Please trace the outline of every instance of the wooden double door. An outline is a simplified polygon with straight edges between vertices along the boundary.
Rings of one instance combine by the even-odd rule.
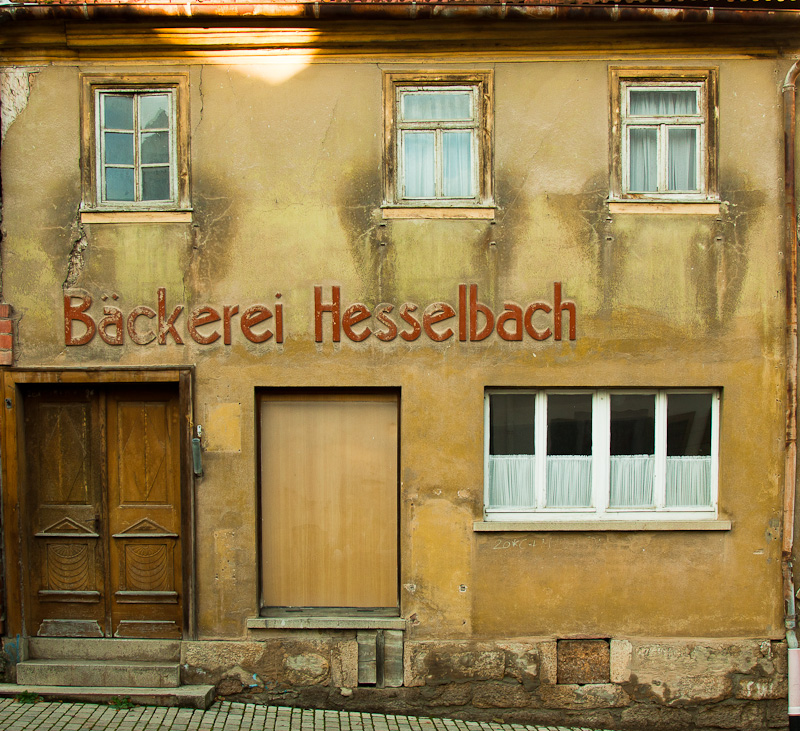
[[[23,571],[28,635],[72,637],[179,638],[183,627],[182,588],[180,416],[177,386],[159,384],[143,386],[92,386],[52,385],[28,386],[24,392]]]

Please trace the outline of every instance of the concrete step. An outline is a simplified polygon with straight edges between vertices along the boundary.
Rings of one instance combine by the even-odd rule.
[[[93,703],[107,703],[113,699],[128,699],[136,705],[146,705],[205,709],[209,708],[214,699],[214,685],[191,685],[174,688],[116,687],[76,687],[6,684],[0,684],[0,697],[15,697],[25,692],[40,696],[44,700],[60,700]]]
[[[101,687],[116,687],[177,688],[180,684],[180,667],[178,663],[147,661],[115,660],[40,659],[23,661],[16,665],[18,685]]]
[[[118,660],[163,661],[180,662],[180,640],[116,639],[33,637],[28,640],[28,652],[30,659],[67,659],[78,658],[90,660]]]

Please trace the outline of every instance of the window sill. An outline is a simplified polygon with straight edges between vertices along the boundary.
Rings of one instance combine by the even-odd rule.
[[[664,200],[660,201],[642,200],[617,200],[608,202],[610,213],[669,214],[719,215],[722,206],[719,201],[670,201]]]
[[[732,529],[731,520],[714,519],[680,520],[656,519],[652,520],[620,520],[524,521],[475,521],[472,528],[476,532],[573,532],[596,531],[728,531]]]
[[[143,210],[139,211],[105,210],[81,211],[81,223],[98,224],[145,223],[192,223],[192,210]]]
[[[451,220],[466,219],[489,220],[493,221],[495,217],[495,207],[447,207],[443,206],[409,207],[383,207],[381,211],[383,220],[410,219],[430,219]]]
[[[312,629],[369,630],[373,629],[406,630],[406,620],[399,617],[388,617],[350,616],[333,617],[301,616],[265,617],[250,618],[246,620],[247,629]]]

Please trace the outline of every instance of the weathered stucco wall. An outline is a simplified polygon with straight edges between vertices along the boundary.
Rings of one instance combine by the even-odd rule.
[[[256,389],[268,386],[389,386],[401,388],[400,614],[407,619],[405,668],[408,691],[385,690],[401,708],[518,708],[517,718],[533,709],[598,708],[597,724],[656,723],[635,714],[640,705],[670,708],[664,722],[715,724],[694,706],[727,699],[742,720],[741,702],[782,697],[782,621],[779,530],[784,399],[780,85],[787,63],[780,60],[723,60],[687,56],[625,65],[719,67],[721,215],[609,214],[609,69],[615,58],[498,59],[487,56],[435,67],[494,71],[496,221],[382,220],[382,71],[429,68],[435,64],[405,55],[393,61],[366,58],[289,62],[81,65],[32,66],[30,97],[7,130],[3,148],[3,296],[14,306],[17,367],[196,365],[194,420],[206,429],[205,476],[196,482],[198,639],[245,640],[224,669],[195,648],[186,660],[192,678],[259,675],[268,688],[294,683],[324,692],[298,697],[334,702],[340,686],[353,686],[354,637],[333,632],[247,631],[244,620],[258,615]],[[486,386],[717,387],[722,389],[719,513],[734,523],[730,532],[474,533],[483,505],[483,397]],[[80,71],[184,72],[190,79],[192,223],[80,224]],[[556,280],[577,307],[577,340],[504,342],[495,334],[482,342],[331,341],[328,318],[323,344],[314,343],[313,287],[341,286],[342,304],[457,302],[459,283],[478,283],[480,300],[499,312],[506,301],[552,300]],[[177,325],[185,343],[109,346],[96,337],[84,347],[65,347],[62,284],[90,293],[97,320],[104,295],[116,294],[123,313],[143,304],[156,308],[156,289],[166,287],[168,308],[187,306]],[[275,303],[279,292],[284,309],[284,343],[251,344],[234,328],[232,344],[199,345],[187,336],[186,315],[196,305]],[[609,683],[560,691],[541,658],[559,637],[637,638]],[[317,644],[324,649],[300,682],[276,659],[292,644]],[[505,658],[491,673],[460,676],[447,666],[464,649]],[[693,643],[720,648],[715,661],[692,674],[682,664]],[[508,645],[521,641],[533,669],[507,670]],[[724,687],[683,689],[684,675],[718,674]],[[752,728],[778,716],[772,706],[753,711]],[[358,689],[353,700],[368,704],[371,691]],[[444,659],[432,664],[431,650],[439,642]],[[612,642],[612,665],[624,650]],[[675,704],[694,704],[680,717]]]

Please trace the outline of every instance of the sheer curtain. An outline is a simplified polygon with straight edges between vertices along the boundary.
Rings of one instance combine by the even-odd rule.
[[[442,136],[443,174],[443,197],[448,198],[469,198],[473,197],[472,184],[472,133],[468,131],[443,131]]]
[[[706,507],[711,505],[711,456],[667,456],[666,490],[666,506],[671,507]]]
[[[435,165],[434,161],[435,137],[435,132],[405,132],[403,135],[404,169],[404,197],[413,198],[435,198]]]
[[[489,507],[496,508],[502,507],[511,508],[533,508],[535,504],[535,457],[531,455],[490,455],[489,460]]]
[[[435,132],[426,130],[416,131],[403,131],[403,159],[405,198],[432,198],[437,196],[435,180],[437,172]],[[445,130],[440,130],[441,159],[439,163],[441,167],[442,185],[441,196],[447,198],[470,198],[474,196],[472,183],[473,153],[473,132],[469,130]],[[402,94],[401,108],[402,122],[448,122],[473,120],[471,92],[453,90],[437,92],[408,92]]]
[[[656,127],[651,128],[632,128],[628,131],[630,136],[629,143],[630,172],[629,189],[635,192],[657,192],[657,155],[658,131]]]
[[[697,191],[697,127],[670,127],[667,132],[667,190],[672,191]],[[646,127],[630,127],[629,132],[629,154],[630,162],[629,189],[635,192],[657,192],[657,151],[659,127],[654,125]],[[650,90],[630,90],[628,117],[677,117],[697,114],[697,92],[693,89],[684,90],[652,89]]]
[[[587,507],[591,505],[591,481],[592,455],[547,455],[546,506],[551,507]]]
[[[654,503],[653,496],[655,457],[651,455],[625,455],[623,456],[611,456],[610,463],[610,486],[609,506],[614,507],[652,507]]]
[[[697,189],[697,177],[696,173],[697,167],[697,128],[681,128],[677,127],[668,129],[668,188],[672,191],[692,191]]]

